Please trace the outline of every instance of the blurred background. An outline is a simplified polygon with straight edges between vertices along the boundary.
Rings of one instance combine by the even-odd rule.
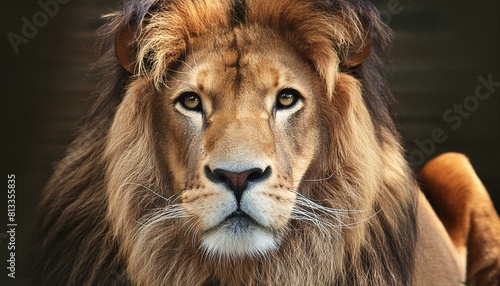
[[[30,260],[28,253],[31,231],[37,218],[36,207],[40,192],[53,171],[54,163],[61,159],[67,146],[75,135],[79,121],[86,113],[90,105],[89,98],[93,84],[89,73],[93,58],[94,31],[102,24],[101,16],[118,8],[119,0],[48,0],[34,1],[6,0],[1,19],[1,55],[0,81],[2,89],[1,102],[2,113],[1,130],[2,174],[4,181],[0,210],[0,252],[2,263],[0,285],[32,285],[27,265]],[[384,20],[396,33],[390,64],[392,88],[397,100],[398,126],[406,144],[408,158],[416,170],[426,161],[445,151],[457,151],[468,155],[499,209],[500,203],[500,0],[465,1],[423,0],[374,0]],[[16,280],[6,278],[7,246],[7,230],[6,187],[8,174],[16,174]],[[49,3],[58,3],[57,9],[43,4]]]

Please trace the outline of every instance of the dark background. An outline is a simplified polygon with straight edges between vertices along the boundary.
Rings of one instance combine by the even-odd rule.
[[[19,46],[16,54],[7,36],[10,32],[22,36],[23,16],[30,20],[42,9],[37,1],[8,0],[3,2],[1,22],[1,67],[0,71],[2,120],[1,124],[3,189],[0,210],[0,254],[1,260],[0,285],[30,285],[30,274],[25,265],[31,260],[27,254],[32,227],[37,218],[35,211],[40,192],[53,170],[53,164],[62,158],[66,147],[75,135],[77,123],[85,114],[90,104],[88,100],[93,83],[89,75],[90,66],[93,61],[93,33],[102,23],[100,16],[117,8],[119,0],[71,0],[45,21],[39,17],[40,28],[28,42]],[[378,0],[374,1],[382,12],[383,18],[395,31],[394,47],[391,56],[391,82],[397,101],[398,125],[406,143],[409,159],[418,167],[421,160],[427,160],[445,151],[457,151],[467,154],[496,203],[498,209],[500,205],[500,86],[487,99],[478,101],[478,106],[471,107],[480,76],[500,82],[500,0],[463,1],[423,0]],[[16,174],[16,220],[18,225],[16,235],[17,268],[15,281],[6,277],[7,244],[6,235],[7,214],[6,207],[7,174]],[[464,104],[465,100],[469,105],[468,119],[461,115],[461,123],[446,121],[442,116],[456,104]],[[447,139],[442,142],[434,142],[435,150],[429,150],[434,128],[442,129]],[[423,148],[417,145],[416,141],[425,143]]]

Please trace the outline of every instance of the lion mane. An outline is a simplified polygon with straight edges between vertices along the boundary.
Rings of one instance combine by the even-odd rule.
[[[99,68],[100,81],[96,101],[79,133],[44,190],[35,248],[37,281],[44,285],[411,285],[414,277],[416,235],[417,185],[405,160],[391,112],[393,99],[386,80],[385,59],[391,35],[374,6],[367,1],[324,0],[308,1],[227,0],[207,1],[173,0],[124,1],[123,10],[107,16],[109,22],[100,31],[101,38]],[[160,218],[153,226],[144,224],[158,209],[166,207],[177,194],[175,177],[182,167],[169,164],[173,151],[163,149],[169,137],[185,137],[180,125],[177,130],[162,130],[159,126],[157,93],[170,85],[170,79],[184,62],[191,47],[214,31],[248,29],[264,29],[275,35],[305,62],[307,68],[312,70],[322,95],[315,99],[318,105],[318,147],[296,191],[309,202],[332,209],[351,210],[341,225],[321,212],[311,221],[291,218],[281,233],[279,247],[266,253],[244,256],[211,255],[200,247],[197,232],[189,228],[189,217]],[[245,81],[244,77],[235,76],[236,81]],[[172,209],[172,216],[181,209]]]

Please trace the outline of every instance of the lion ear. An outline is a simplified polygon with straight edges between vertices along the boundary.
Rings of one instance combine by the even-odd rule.
[[[346,52],[345,51],[345,56],[342,60],[340,64],[341,70],[344,71],[348,70],[354,67],[358,66],[364,62],[369,55],[372,49],[372,42],[371,37],[366,38],[368,39],[360,40],[356,45],[350,45]]]
[[[115,40],[115,53],[119,63],[124,69],[133,74],[135,73],[137,48],[135,34],[135,26],[133,23],[129,23],[126,27],[117,33]]]

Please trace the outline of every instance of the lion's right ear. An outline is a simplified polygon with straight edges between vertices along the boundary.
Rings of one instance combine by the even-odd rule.
[[[135,35],[135,26],[133,23],[129,23],[125,28],[118,32],[115,38],[115,54],[120,64],[124,69],[133,74],[136,72],[136,61],[137,47],[137,43]]]

